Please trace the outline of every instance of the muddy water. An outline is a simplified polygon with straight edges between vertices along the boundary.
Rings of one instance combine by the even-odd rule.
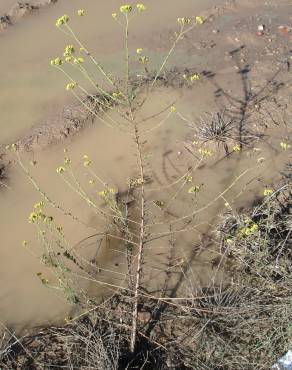
[[[20,135],[36,122],[55,113],[65,102],[70,101],[63,89],[60,76],[46,66],[50,57],[61,51],[66,40],[52,26],[56,17],[64,13],[71,15],[76,8],[82,7],[87,8],[91,22],[99,19],[94,32],[88,20],[82,28],[81,35],[89,41],[89,47],[104,60],[108,68],[118,70],[122,46],[118,30],[113,27],[110,15],[120,2],[116,1],[108,2],[101,6],[94,1],[68,1],[64,0],[15,25],[0,35],[1,48],[10,58],[1,58],[1,83],[4,87],[0,96],[1,120],[0,124],[1,142],[7,142]],[[215,153],[206,166],[202,166],[193,173],[194,184],[204,184],[198,196],[189,196],[187,187],[155,192],[148,195],[149,215],[159,221],[161,215],[154,206],[155,201],[167,202],[168,197],[174,197],[179,189],[180,197],[169,206],[169,221],[201,208],[213,200],[238,176],[260,157],[266,158],[258,168],[240,179],[226,194],[197,215],[192,225],[199,224],[198,232],[175,233],[172,241],[175,245],[175,252],[171,257],[171,264],[176,273],[168,288],[171,295],[181,288],[177,277],[188,266],[194,282],[205,285],[214,274],[214,266],[209,262],[217,257],[209,240],[205,236],[226,202],[244,205],[256,195],[261,195],[265,184],[269,184],[287,158],[287,154],[279,149],[279,143],[287,134],[281,126],[273,134],[273,139],[253,144],[260,150],[234,154],[227,159],[222,160],[222,152]],[[35,229],[27,220],[33,204],[40,200],[40,196],[18,166],[13,165],[11,169],[10,188],[0,193],[1,210],[0,219],[1,230],[0,317],[3,323],[21,328],[63,319],[71,308],[60,291],[44,287],[36,274],[41,271],[44,277],[52,277],[49,269],[38,262],[42,252]],[[68,243],[73,246],[90,235],[105,228],[104,223],[86,203],[63,183],[55,169],[63,162],[65,146],[71,159],[74,172],[94,200],[99,203],[97,191],[102,190],[87,183],[91,178],[83,164],[82,156],[86,154],[93,159],[92,168],[107,182],[124,192],[128,177],[137,176],[135,147],[130,137],[108,127],[97,120],[95,125],[88,127],[77,136],[44,151],[24,154],[23,161],[44,191],[57,203],[76,214],[86,226],[77,223],[50,208],[57,224],[63,227]],[[194,162],[194,158],[186,148],[194,140],[193,132],[174,114],[169,121],[148,136],[145,149],[148,160],[152,165],[151,175],[154,181],[148,186],[160,187],[182,176]],[[212,2],[195,2],[186,0],[180,3],[180,14],[174,3],[149,1],[149,7],[155,10],[135,26],[135,36],[131,41],[136,46],[146,47],[159,53],[160,35],[167,34],[178,15],[195,14]],[[160,110],[176,101],[177,110],[193,121],[206,111],[219,109],[214,99],[215,87],[206,80],[191,89],[157,89],[142,112],[141,118]],[[104,269],[96,275],[97,279],[115,285],[120,285],[124,278],[126,263],[120,242],[103,249],[97,260],[98,265]],[[149,246],[145,258],[149,264],[146,277],[158,283],[151,286],[154,291],[160,287],[165,276],[166,264],[170,251],[169,239],[156,239]],[[217,76],[220,84],[242,96],[239,76],[230,69]],[[105,292],[100,283],[91,283],[89,288],[101,295]],[[164,224],[152,229],[158,236],[170,230]],[[77,248],[92,250],[93,246],[90,239]],[[163,5],[168,6],[165,16],[161,22]],[[29,243],[27,249],[22,246],[23,239]],[[151,36],[146,38],[147,29],[151,27]],[[149,127],[156,124],[157,118],[149,122]],[[173,226],[177,231],[181,224],[174,222]],[[36,166],[30,166],[30,161],[36,161]],[[111,270],[110,274],[103,270]]]
[[[28,128],[55,114],[62,106],[70,101],[63,88],[64,79],[49,67],[49,60],[60,53],[68,40],[54,28],[55,18],[67,12],[71,17],[78,8],[83,7],[88,11],[88,20],[81,25],[76,20],[72,21],[83,39],[88,41],[88,47],[105,62],[107,68],[120,71],[119,67],[122,56],[122,43],[118,27],[112,21],[111,14],[121,3],[117,0],[100,3],[92,0],[73,1],[63,0],[18,22],[1,33],[0,38],[1,47],[0,74],[1,91],[0,98],[0,143],[7,143],[24,134]],[[32,206],[40,197],[17,167],[11,166],[10,189],[1,193],[1,210],[0,221],[2,238],[1,259],[1,319],[4,323],[25,326],[38,324],[64,315],[68,308],[64,299],[58,292],[44,288],[35,274],[45,268],[40,266],[37,257],[41,254],[33,228],[27,223],[27,216]],[[178,16],[197,14],[206,7],[219,2],[209,1],[195,1],[185,0],[180,3],[180,10],[174,3],[150,1],[146,4],[151,11],[133,25],[135,32],[132,41],[134,49],[141,46],[159,53],[162,34],[168,35]],[[90,142],[85,134],[72,143],[72,152],[76,162],[80,161],[80,157],[84,152],[95,156],[97,147],[99,156],[97,160],[104,172],[117,185],[124,184],[125,177],[121,178],[120,173],[127,173],[128,163],[122,160],[131,145],[126,141],[121,141],[119,135],[106,128],[91,128],[88,132],[95,139]],[[85,221],[90,224],[95,220],[94,214],[90,214],[79,198],[65,190],[60,191],[60,184],[54,168],[59,164],[63,154],[61,146],[50,151],[34,155],[39,163],[34,170],[42,186],[59,201],[83,216]],[[72,225],[70,221],[65,221],[63,226],[71,236],[68,241],[73,244],[90,234],[91,230],[74,225],[74,237],[71,231]],[[1,13],[7,12],[14,2],[9,0],[3,0],[0,5]],[[23,239],[29,241],[32,254],[21,247]],[[112,153],[106,143],[109,136],[111,143],[120,151]],[[108,173],[106,163],[116,163]],[[164,14],[162,23],[161,12],[166,8]],[[112,255],[111,260],[118,257]]]
[[[256,195],[261,195],[265,184],[269,184],[286,159],[286,154],[279,150],[279,143],[285,134],[282,128],[264,143],[254,143],[258,150],[235,154],[222,161],[222,151],[215,153],[208,163],[199,167],[192,175],[194,184],[204,184],[198,195],[188,195],[188,186],[181,188],[181,184],[165,191],[160,190],[146,194],[149,211],[149,219],[161,222],[161,216],[153,202],[174,200],[169,206],[169,215],[166,219],[177,232],[182,226],[176,219],[203,207],[214,199],[250,166],[251,161],[256,164],[258,158],[263,157],[265,161],[240,179],[228,192],[197,214],[194,221],[189,226],[199,225],[197,229],[184,233],[178,232],[173,235],[174,253],[169,245],[170,238],[160,238],[150,243],[145,256],[148,266],[144,279],[151,279],[151,291],[159,289],[165,277],[166,261],[171,260],[171,269],[174,274],[167,287],[169,294],[175,294],[181,287],[179,277],[186,267],[190,267],[189,274],[198,285],[207,284],[215,272],[218,279],[223,279],[221,271],[216,271],[210,261],[218,257],[209,239],[205,239],[208,230],[224,207],[224,203],[245,204]],[[103,187],[88,184],[92,177],[83,165],[83,154],[93,159],[92,168],[104,181],[123,193],[127,188],[127,179],[138,175],[134,143],[129,136],[107,126],[97,120],[95,125],[88,127],[77,136],[58,145],[40,152],[26,154],[21,158],[44,192],[59,205],[78,216],[86,226],[80,224],[49,207],[49,213],[53,215],[58,226],[62,226],[69,244],[83,249],[83,253],[96,254],[95,239],[90,239],[79,246],[79,242],[97,232],[104,230],[106,225],[92,209],[63,182],[55,170],[62,162],[65,154],[71,158],[73,172],[93,200],[102,206],[97,193]],[[0,218],[2,243],[1,254],[1,321],[21,328],[58,319],[62,321],[70,308],[63,294],[59,291],[43,286],[36,274],[40,272],[50,280],[51,274],[47,267],[38,263],[43,251],[37,238],[35,228],[26,221],[34,203],[40,200],[40,195],[16,165],[12,167],[11,188],[1,193],[1,211]],[[146,136],[145,153],[151,166],[146,171],[153,178],[149,188],[159,188],[180,177],[194,164],[194,158],[186,148],[194,139],[193,132],[174,114],[166,123]],[[144,118],[161,110],[175,101],[178,111],[194,120],[206,111],[217,110],[213,97],[214,86],[206,82],[202,96],[202,84],[190,90],[184,89],[161,88],[156,90],[140,114]],[[126,267],[125,252],[121,243],[115,242],[104,247],[96,259],[97,265],[103,269],[95,275],[98,282],[83,281],[81,285],[102,296],[105,292],[100,280],[118,287],[125,278]],[[157,236],[169,231],[169,225],[154,226],[151,231]],[[145,129],[157,125],[157,118],[149,121]],[[29,243],[27,249],[22,246],[23,239]],[[236,84],[236,76],[228,76]],[[36,166],[30,166],[30,161],[36,161]],[[69,151],[64,154],[64,147]],[[193,103],[200,100],[200,104]]]
[[[119,0],[104,1],[84,0],[62,0],[54,5],[42,9],[32,16],[27,17],[1,33],[0,38],[1,47],[0,76],[1,89],[0,104],[1,117],[0,122],[0,143],[6,143],[22,135],[27,129],[62,107],[69,99],[64,89],[66,80],[49,66],[49,60],[62,52],[64,45],[68,44],[68,38],[55,28],[55,20],[61,15],[66,13],[72,16],[72,24],[82,39],[87,42],[87,46],[106,66],[108,70],[122,72],[120,64],[123,59],[123,46],[120,28],[113,20],[111,16],[112,12],[117,10],[120,4]],[[199,1],[181,0],[179,10],[175,3],[164,0],[158,3],[153,0],[146,3],[149,9],[140,19],[133,22],[133,35],[131,42],[134,51],[138,46],[156,52],[161,51],[160,45],[164,35],[167,40],[169,36],[169,30],[175,28],[177,16],[193,15],[214,4],[218,5],[218,0]],[[80,7],[85,8],[88,13],[87,18],[77,19],[74,15]],[[11,2],[8,1],[1,2],[1,8],[6,9]]]
[[[10,9],[15,3],[15,1],[13,0],[2,0],[0,6],[0,14],[2,15],[3,13],[7,13]]]

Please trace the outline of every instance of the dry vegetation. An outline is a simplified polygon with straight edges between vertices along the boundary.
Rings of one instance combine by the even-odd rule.
[[[291,211],[289,207],[291,196],[291,179],[284,177],[282,183],[269,195],[259,201],[250,209],[237,216],[229,214],[222,214],[222,222],[218,227],[218,240],[224,260],[225,268],[232,272],[232,280],[224,286],[214,285],[191,291],[190,296],[180,300],[164,298],[157,299],[140,296],[139,303],[137,343],[134,354],[129,351],[131,336],[132,296],[119,293],[92,311],[63,327],[52,327],[38,331],[34,334],[17,339],[13,336],[3,337],[1,360],[5,369],[195,369],[268,369],[291,345],[291,322],[292,318],[291,305],[291,268],[292,264],[291,241]],[[185,282],[192,287],[192,281]]]

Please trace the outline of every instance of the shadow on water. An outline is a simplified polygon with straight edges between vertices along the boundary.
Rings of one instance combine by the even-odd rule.
[[[265,138],[264,130],[268,126],[263,122],[256,122],[263,127],[261,132],[253,132],[254,114],[259,112],[263,115],[270,115],[263,103],[275,98],[278,92],[285,86],[284,82],[277,80],[281,72],[289,72],[290,67],[289,62],[285,61],[271,76],[262,87],[254,90],[251,77],[252,70],[249,64],[242,65],[240,61],[240,52],[246,47],[243,45],[229,52],[233,58],[237,72],[240,77],[240,83],[241,97],[232,95],[216,81],[216,72],[204,70],[201,74],[210,81],[215,88],[214,95],[215,100],[221,111],[226,110],[230,119],[236,121],[237,135],[241,150],[245,146],[250,144],[255,139],[260,140],[269,146],[271,150],[277,151]],[[192,271],[192,266],[202,251],[215,245],[209,230],[208,232],[201,232],[200,241],[193,246],[187,264],[181,266],[180,271],[173,274],[170,270],[170,264],[166,262],[166,268],[164,272],[165,278],[163,286],[160,290],[156,290],[149,292],[152,294],[158,294],[163,298],[165,297],[172,298],[176,297],[183,284],[186,284],[186,278]],[[155,327],[160,320],[161,316],[169,303],[158,301],[151,313],[151,318],[148,323],[146,335],[150,336]],[[229,164],[233,169],[228,172],[228,181],[232,181],[233,174],[241,160],[241,154],[237,160],[230,162],[228,157],[233,153],[228,153],[214,163],[211,167],[215,167],[221,162],[227,160]],[[222,210],[222,206],[218,205],[209,222],[210,226],[216,218]],[[216,267],[216,275],[219,270],[225,256],[218,257],[214,263]],[[168,242],[170,253],[174,247],[174,242],[171,237]],[[217,282],[214,275],[212,282],[221,286],[224,282],[219,278]],[[182,174],[176,167],[174,169],[178,176]],[[203,286],[198,290],[207,288]],[[161,239],[166,238],[162,235]],[[163,170],[166,175],[166,169]],[[169,155],[168,151],[165,156]],[[279,124],[274,122],[276,126]]]

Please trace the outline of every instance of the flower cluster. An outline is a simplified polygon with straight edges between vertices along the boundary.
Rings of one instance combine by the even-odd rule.
[[[245,222],[249,224],[247,226],[242,228],[239,232],[241,236],[248,236],[252,235],[257,232],[259,228],[258,225],[250,220],[248,220]]]
[[[39,202],[34,205],[34,209],[40,209],[44,208],[44,204],[45,205],[43,201],[41,201]]]
[[[58,18],[56,22],[56,26],[59,27],[69,22],[70,19],[69,16],[65,14],[66,15],[61,16],[63,17]]]
[[[200,191],[201,187],[201,185],[194,185],[188,189],[188,193],[190,194],[194,194]]]
[[[51,60],[50,63],[52,66],[61,66],[63,63],[62,59],[58,57],[56,58]]]
[[[75,51],[74,46],[72,45],[68,45],[65,47],[64,54],[63,52],[64,57],[68,57],[72,55]]]
[[[202,25],[204,22],[204,18],[201,16],[197,16],[196,15],[195,20],[198,25]]]
[[[66,90],[69,91],[74,89],[77,85],[77,83],[75,82],[70,82],[72,83],[68,83],[66,86]]]
[[[59,174],[63,174],[65,172],[65,168],[63,166],[59,166],[56,170],[57,173]]]
[[[83,9],[79,9],[77,12],[78,16],[84,16],[85,14],[85,10]]]
[[[132,6],[128,4],[120,6],[120,12],[126,14],[130,13],[132,10]]]
[[[149,62],[149,58],[146,56],[142,56],[139,58],[139,62],[142,64],[145,64]]]
[[[268,188],[266,188],[265,190],[264,188],[263,195],[266,196],[271,196],[269,195],[273,194],[273,190]]]
[[[199,152],[202,156],[203,157],[211,157],[213,154],[214,153],[210,150],[201,148],[198,150]]]
[[[102,191],[98,192],[98,194],[101,198],[106,199],[107,199],[110,194],[111,196],[116,194],[116,193],[115,189],[111,188],[107,188],[109,189],[106,189]]]
[[[83,165],[86,167],[90,166],[92,162],[91,161],[87,155],[84,155],[83,158],[84,160]]]
[[[38,210],[34,212],[31,212],[28,219],[29,223],[36,223],[38,221],[48,222],[52,222],[53,221],[53,217],[52,216],[48,216],[41,211],[43,210]]]
[[[190,80],[191,82],[198,81],[200,78],[199,74],[196,73],[190,76]]]
[[[288,150],[290,147],[290,145],[284,142],[282,142],[281,141],[280,146],[283,150]]]
[[[178,18],[177,21],[180,25],[183,25],[188,24],[192,21],[190,20],[192,19],[188,18],[182,17],[184,18]]]
[[[241,151],[241,148],[239,144],[236,144],[235,146],[234,144],[233,151],[238,153],[239,152]]]
[[[142,3],[138,3],[136,6],[138,11],[141,12],[146,10],[146,6]]]
[[[200,75],[197,73],[195,73],[191,75],[184,74],[183,77],[186,80],[191,82],[192,84],[195,80],[196,81],[200,80]]]

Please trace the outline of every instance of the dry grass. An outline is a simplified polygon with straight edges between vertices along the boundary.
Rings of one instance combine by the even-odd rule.
[[[237,216],[229,214],[223,215],[223,220],[218,229],[221,250],[227,256],[225,268],[232,272],[232,280],[223,286],[214,285],[194,291],[183,301],[165,301],[139,296],[138,330],[137,345],[134,353],[130,353],[132,297],[119,295],[89,314],[63,327],[44,329],[17,341],[12,336],[6,344],[2,343],[2,351],[0,357],[3,369],[179,369],[213,370],[260,369],[269,369],[276,360],[291,347],[291,293],[292,289],[291,278],[291,217],[289,203],[291,196],[291,184],[287,179],[269,195],[256,204],[249,212]],[[254,224],[258,225],[254,232],[245,234],[244,230]]]

